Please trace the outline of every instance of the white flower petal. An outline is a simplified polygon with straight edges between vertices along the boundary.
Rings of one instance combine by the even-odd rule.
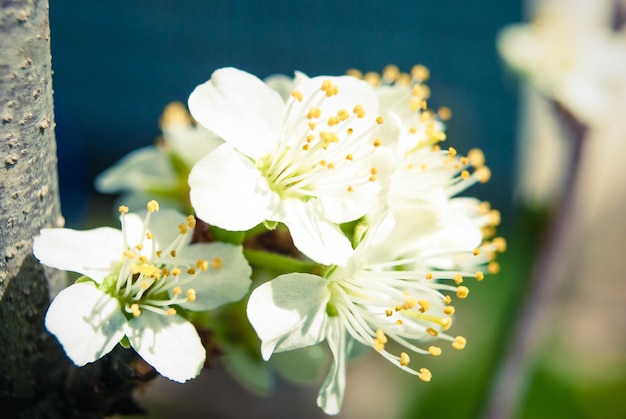
[[[240,300],[248,291],[251,284],[251,275],[252,271],[242,252],[242,247],[218,242],[214,243],[200,243],[189,246],[181,250],[178,257],[192,262],[202,258],[209,261],[209,271],[202,272],[191,282],[185,285],[190,288],[194,288],[196,292],[196,300],[192,303],[180,304],[186,309],[196,311],[210,310],[227,303]],[[222,265],[215,268],[214,263],[218,263]],[[217,258],[219,262],[213,262]]]
[[[54,229],[42,229],[39,236],[34,239],[33,253],[41,263],[53,268],[80,273],[99,283],[103,280],[105,276],[112,272],[119,261],[123,251],[122,231],[107,227],[97,228],[97,229],[82,231],[62,228]]]
[[[163,127],[163,137],[173,153],[181,158],[187,165],[189,169],[200,159],[223,143],[222,139],[214,133],[201,126],[190,125],[173,124]]]
[[[49,332],[57,338],[63,347],[68,357],[79,367],[98,359],[110,352],[127,332],[127,321],[122,312],[118,301],[97,289],[93,283],[79,283],[70,286],[59,293],[49,306],[45,319],[45,325]]]
[[[314,200],[306,202],[296,199],[283,200],[280,214],[277,220],[287,224],[295,246],[308,257],[319,263],[343,265],[353,252],[350,242],[345,236],[337,225],[325,219],[321,215],[322,211]]]
[[[138,316],[129,321],[130,330],[128,336],[130,343],[135,350],[147,363],[151,365],[163,376],[174,381],[183,382],[198,376],[204,364],[206,352],[193,325],[178,315],[166,316],[145,310]]]
[[[348,356],[352,342],[348,337],[346,331],[341,322],[341,318],[335,317],[328,320],[328,330],[326,339],[333,355],[333,362],[330,369],[320,389],[317,399],[317,404],[327,415],[334,415],[338,414],[341,408],[343,401],[346,383],[346,367]]]
[[[322,278],[314,275],[301,273],[293,273],[280,276],[268,282],[261,285],[253,291],[248,302],[247,310],[248,318],[260,339],[262,344],[262,355],[265,360],[269,359],[273,352],[285,351],[308,346],[321,342],[324,338],[325,323],[327,316],[325,312],[327,302],[330,296],[326,281]]]
[[[215,133],[243,153],[256,159],[269,152],[280,133],[282,119],[285,106],[279,94],[253,75],[243,71],[232,68],[223,68],[214,72],[209,81],[196,87],[189,97],[188,103],[190,111],[194,118],[204,126]]]
[[[278,196],[270,190],[266,180],[248,159],[236,151],[228,144],[224,144],[199,161],[192,170],[189,177],[190,193],[190,200],[199,218],[208,223],[225,229],[238,231],[247,230],[266,220],[273,212],[278,204]]]
[[[176,175],[172,169],[167,155],[161,152],[153,146],[138,149],[128,154],[96,178],[95,182],[95,186],[98,191],[105,193],[113,193],[123,191],[146,190],[161,190],[172,189],[177,186],[177,180]]]

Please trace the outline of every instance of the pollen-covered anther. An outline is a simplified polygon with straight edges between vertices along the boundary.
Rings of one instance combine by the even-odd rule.
[[[180,223],[178,226],[179,233],[182,235],[185,235],[188,231],[187,225],[183,223]]]
[[[452,306],[445,306],[443,310],[444,314],[449,315],[453,315],[455,312],[455,308]]]
[[[432,378],[432,373],[426,368],[421,368],[420,371],[419,376],[418,374],[419,379],[425,382],[430,382]]]
[[[171,250],[170,252],[170,256],[174,258],[178,255],[177,254],[176,250]]]
[[[158,250],[155,252],[156,256],[160,258],[162,253],[162,250]]]
[[[223,266],[223,262],[221,258],[217,257],[214,257],[212,260],[212,265],[213,269],[219,269]]]
[[[457,350],[461,350],[465,348],[467,342],[465,338],[461,336],[457,336],[452,344],[452,347]]]
[[[346,131],[347,135],[352,135],[354,131],[353,128],[348,128]]]
[[[347,188],[347,192],[353,192],[354,190],[352,185],[349,185]]]
[[[417,305],[419,303],[412,297],[407,297],[404,303],[403,304],[403,309],[405,310],[409,310]]]
[[[447,304],[450,304],[452,302],[452,298],[448,295],[446,295],[443,299],[442,301]]]
[[[353,155],[349,153],[349,154],[346,155],[345,159],[351,161],[353,160]]]
[[[404,352],[403,351],[400,355],[400,359],[399,361],[401,366],[408,366],[410,362],[410,358],[408,354]]]
[[[191,288],[186,291],[186,297],[188,302],[194,302],[196,299],[196,290]]]
[[[373,86],[377,86],[380,85],[381,79],[380,75],[378,73],[374,72],[367,72],[364,76],[364,80],[369,84]]]
[[[125,250],[122,255],[132,260],[133,259],[134,259],[138,256],[133,251],[129,250]]]
[[[459,298],[463,299],[467,297],[469,293],[469,289],[467,287],[463,286],[459,286],[457,289],[457,293],[456,294]]]
[[[499,263],[495,261],[492,261],[488,264],[487,269],[490,274],[495,274],[499,273],[500,269],[500,267]]]
[[[186,273],[190,275],[194,275],[196,273],[195,268],[191,267],[186,270]]]
[[[143,250],[144,247],[143,244],[139,243],[141,244],[136,245],[135,248],[140,251]]]
[[[180,268],[174,268],[175,269],[172,269],[171,273],[173,274],[171,275],[177,276],[181,274],[182,272]]]
[[[428,68],[423,65],[419,64],[414,66],[413,66],[411,70],[411,75],[414,79],[422,81],[426,81],[429,77],[430,76],[430,72]]]
[[[469,171],[465,170],[464,169],[461,173],[461,178],[465,180],[469,178],[470,176],[470,175]]]
[[[146,239],[151,240],[153,239],[153,234],[149,232],[148,231],[145,235]]]
[[[433,274],[431,272],[427,272],[425,276],[426,280],[432,280],[433,278]]]
[[[124,205],[120,205],[118,208],[118,210],[121,214],[125,214],[129,212],[129,208],[128,207]]]
[[[353,109],[353,113],[360,119],[364,117],[365,115],[365,110],[363,106],[359,104],[360,105],[356,105]]]
[[[383,71],[382,75],[384,80],[389,83],[393,83],[398,78],[400,74],[400,70],[399,69],[396,65],[390,64],[383,69]]]
[[[147,263],[148,262],[148,258],[144,255],[143,255],[139,257],[139,261],[143,263]]]
[[[196,224],[196,220],[194,216],[192,215],[190,215],[186,217],[187,225],[190,228],[195,228]]]
[[[490,224],[494,226],[496,226],[500,224],[501,220],[501,215],[499,211],[497,210],[490,210],[488,214]],[[506,245],[503,246],[506,248]]]
[[[393,310],[389,309],[386,309],[385,312],[386,317],[391,317],[393,314]]]
[[[375,120],[377,124],[381,125],[382,124],[384,123],[384,119],[381,115],[377,116]]]
[[[492,240],[492,244],[496,246],[496,250],[501,253],[505,251],[506,249],[506,241],[504,238],[500,237],[497,237]]]
[[[441,348],[436,346],[430,346],[428,349],[429,353],[434,356],[440,356],[442,352]]]
[[[147,209],[149,213],[151,213],[159,211],[159,205],[157,201],[156,200],[152,200],[147,203]]]
[[[357,78],[357,79],[361,79],[363,78],[363,74],[360,70],[353,68],[351,69],[349,69],[346,71],[346,75]]]
[[[379,328],[379,329],[376,330],[376,338],[381,341],[381,342],[386,344],[388,341],[388,340],[383,330]]]
[[[429,301],[420,299],[420,300],[417,301],[417,303],[420,307],[419,311],[422,313],[425,313],[430,307],[430,303]]]
[[[440,333],[436,330],[430,327],[426,329],[426,332],[430,335],[434,337],[438,336],[439,334]]]
[[[135,304],[130,305],[129,310],[130,308],[130,311],[134,317],[138,317],[141,313],[141,311],[138,304],[137,303],[133,303]]]
[[[480,252],[480,248],[475,248],[473,251],[473,255],[476,256],[480,255],[481,251]]]
[[[395,322],[395,323],[397,326],[401,326],[403,325],[403,321],[401,319],[397,319]]]
[[[340,122],[340,118],[336,116],[332,116],[328,118],[327,125],[331,127],[339,124]]]
[[[175,315],[177,313],[175,308],[170,308],[168,309],[166,314],[169,316]]]
[[[478,271],[475,273],[475,277],[477,281],[482,281],[484,278],[484,273],[482,271]]]
[[[443,106],[438,109],[437,113],[439,117],[441,120],[446,121],[450,120],[452,116],[452,112],[450,108]]]
[[[196,267],[202,271],[207,271],[209,267],[209,262],[203,259],[199,259],[196,263]]]
[[[489,181],[491,177],[491,172],[489,168],[485,166],[478,168],[475,173],[475,175],[480,183],[485,183]]]
[[[471,149],[468,153],[468,158],[470,163],[473,167],[478,168],[483,167],[485,163],[485,157],[483,153],[480,149],[474,148],[475,149]]]
[[[180,295],[182,292],[182,290],[180,286],[177,286],[172,289],[172,294],[176,296],[176,295]]]
[[[333,132],[327,131],[321,131],[319,135],[322,142],[322,147],[326,150],[328,146],[333,143],[338,143],[339,139],[337,135]]]
[[[150,284],[148,281],[142,281],[141,284],[141,288],[145,290],[145,289],[149,288]]]
[[[349,112],[344,109],[337,111],[337,117],[341,120],[339,121],[344,121],[348,119],[350,115]]]
[[[380,139],[374,139],[373,144],[374,147],[380,147],[382,143],[381,143]]]
[[[307,124],[310,130],[313,131],[316,129],[317,125],[315,122],[309,121]]]
[[[453,279],[457,285],[461,284],[463,281],[463,276],[460,274],[455,274]]]
[[[293,91],[292,89],[291,96],[293,97],[299,102],[301,102],[303,99],[303,94],[300,90],[294,89]]]
[[[457,155],[457,150],[453,147],[449,147],[448,151],[448,155],[452,157],[453,157]]]

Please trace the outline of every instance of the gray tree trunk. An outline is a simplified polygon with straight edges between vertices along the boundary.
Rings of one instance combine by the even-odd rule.
[[[58,272],[45,272],[32,255],[33,238],[41,228],[62,226],[58,189],[56,149],[52,95],[50,37],[48,14],[48,0],[0,0],[0,404],[4,406],[3,415],[9,412],[21,412],[15,416],[25,416],[48,397],[49,389],[57,386],[58,380],[53,371],[65,362],[61,352],[43,328],[43,317],[49,301],[49,281],[62,281],[62,274]]]

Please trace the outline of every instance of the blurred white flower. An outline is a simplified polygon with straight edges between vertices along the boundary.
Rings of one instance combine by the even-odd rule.
[[[242,298],[249,288],[251,271],[239,247],[221,243],[203,243],[190,245],[191,233],[195,225],[194,216],[186,217],[172,210],[158,211],[159,207],[156,201],[150,201],[145,219],[128,212],[128,207],[120,207],[122,230],[105,227],[86,231],[66,229],[42,229],[34,244],[34,255],[44,264],[51,267],[75,272],[85,275],[79,281],[59,293],[49,307],[45,320],[46,327],[60,342],[69,358],[78,366],[97,360],[112,350],[118,342],[127,340],[140,356],[162,375],[174,381],[183,382],[197,376],[205,361],[205,351],[193,325],[177,312],[181,310],[205,311]]]
[[[182,210],[188,210],[189,206],[187,177],[193,165],[223,142],[219,137],[205,128],[194,123],[184,105],[179,102],[173,102],[167,105],[160,120],[160,125],[163,135],[155,145],[141,148],[128,154],[96,178],[95,185],[97,190],[104,193],[123,193],[122,201],[133,210],[142,208],[149,196],[158,196],[161,205]]]
[[[398,134],[395,118],[379,115],[377,98],[370,85],[351,77],[317,77],[303,80],[292,92],[286,104],[278,93],[252,75],[231,67],[215,71],[210,80],[196,88],[189,98],[189,107],[194,118],[224,139],[225,143],[205,157],[194,166],[189,178],[191,202],[199,218],[208,223],[229,230],[247,230],[263,222],[281,222],[287,225],[296,247],[307,256],[321,264],[344,263],[352,252],[350,243],[337,225],[357,219],[367,213],[377,202],[377,194],[391,170],[390,154],[381,145],[395,142]]]

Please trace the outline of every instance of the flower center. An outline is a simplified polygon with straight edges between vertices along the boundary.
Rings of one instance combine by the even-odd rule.
[[[364,119],[367,112],[362,105],[356,103],[350,111],[341,109],[327,116],[329,106],[335,106],[332,102],[339,93],[339,87],[330,80],[324,80],[320,88],[307,97],[300,90],[293,90],[287,106],[281,137],[273,151],[256,161],[256,165],[268,182],[271,189],[283,199],[293,198],[304,199],[354,192],[355,188],[376,180],[377,169],[368,162],[368,157],[382,142],[378,139],[373,139],[373,130],[384,121],[380,116],[368,124]]]
[[[139,316],[144,309],[160,314],[167,315],[176,315],[176,305],[194,302],[196,298],[196,290],[184,287],[195,279],[197,275],[210,269],[221,269],[222,262],[220,258],[215,258],[210,262],[204,259],[188,260],[179,255],[180,250],[189,242],[188,236],[193,232],[196,221],[192,215],[188,216],[185,221],[177,226],[179,234],[167,247],[158,248],[153,235],[149,230],[151,214],[159,210],[159,204],[155,201],[150,201],[147,206],[148,211],[144,220],[139,243],[130,246],[128,241],[126,221],[127,207],[120,205],[119,210],[121,214],[122,228],[125,249],[122,256],[122,263],[118,274],[114,281],[113,295],[122,303],[126,312],[135,317]]]

